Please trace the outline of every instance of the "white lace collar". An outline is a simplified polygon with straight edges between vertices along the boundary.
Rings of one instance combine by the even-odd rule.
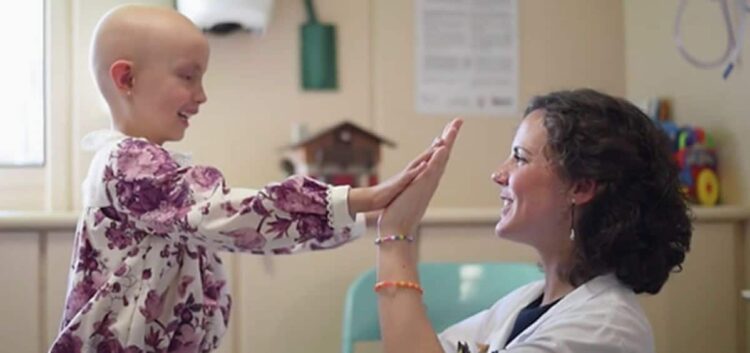
[[[95,152],[109,145],[120,141],[128,137],[128,136],[119,131],[112,129],[105,129],[93,131],[84,136],[81,142],[81,147],[84,151]],[[191,154],[169,150],[165,148],[176,162],[181,165],[188,165],[192,164],[192,158]]]

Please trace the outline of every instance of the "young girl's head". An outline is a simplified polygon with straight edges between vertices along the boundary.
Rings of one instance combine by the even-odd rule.
[[[154,143],[161,144],[165,142],[181,140],[189,124],[189,119],[199,111],[199,106],[207,100],[202,83],[202,77],[207,68],[209,56],[209,46],[202,32],[187,18],[171,9],[138,5],[128,5],[113,9],[102,18],[96,28],[93,39],[91,65],[97,84],[109,107],[115,128],[129,136],[143,137]]]

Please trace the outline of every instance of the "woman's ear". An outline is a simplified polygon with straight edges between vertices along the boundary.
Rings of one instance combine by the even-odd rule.
[[[596,181],[591,179],[583,179],[577,181],[573,183],[571,191],[572,192],[571,199],[575,200],[575,204],[581,205],[585,204],[592,200],[596,194],[598,189],[597,186],[598,186]]]
[[[133,85],[134,78],[133,73],[133,66],[131,61],[123,60],[116,60],[110,67],[109,73],[112,81],[115,87],[119,92],[124,93],[129,95],[132,89]]]

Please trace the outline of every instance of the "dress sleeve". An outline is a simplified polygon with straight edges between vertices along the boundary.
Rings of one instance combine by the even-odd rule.
[[[229,251],[284,254],[302,250],[316,250],[336,247],[362,235],[365,229],[363,216],[352,219],[348,209],[348,187],[333,187],[307,177],[295,176],[278,183],[272,183],[259,190],[227,187],[223,176],[216,168],[203,166],[180,166],[163,147],[141,139],[128,138],[119,143],[110,155],[104,171],[103,182],[107,199],[111,206],[102,208],[98,216],[111,218],[141,231],[142,236],[152,235],[172,238],[177,241],[195,242],[208,247]]]

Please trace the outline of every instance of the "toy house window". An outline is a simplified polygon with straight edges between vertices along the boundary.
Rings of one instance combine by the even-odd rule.
[[[337,142],[340,143],[347,144],[351,144],[352,140],[352,135],[350,131],[348,130],[341,130],[337,135]]]
[[[45,161],[45,135],[44,131],[45,109],[45,16],[44,1],[20,1],[13,3],[13,10],[0,12],[0,37],[6,49],[5,55],[0,56],[0,64],[4,68],[3,81],[4,88],[0,94],[3,109],[0,120],[0,167],[43,166]]]

